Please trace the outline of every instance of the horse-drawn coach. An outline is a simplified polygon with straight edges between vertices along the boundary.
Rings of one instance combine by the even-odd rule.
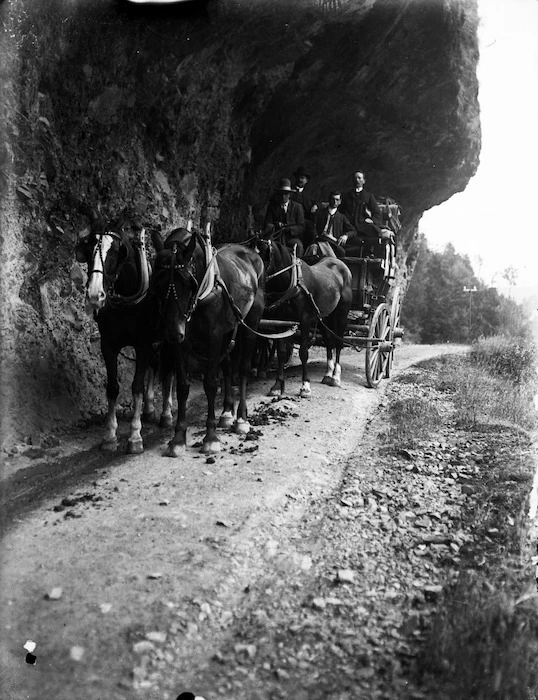
[[[339,306],[340,316],[335,312],[327,316],[317,303],[315,288],[308,286],[313,274],[331,259],[335,265],[336,258],[324,258],[307,262],[299,260],[277,243],[278,232],[268,244],[262,243],[262,258],[264,247],[269,246],[270,254],[265,253],[267,278],[267,303],[259,328],[268,334],[288,327],[294,322],[300,322],[303,306],[310,312],[310,338],[305,343],[326,347],[328,351],[327,370],[322,383],[340,385],[339,356],[344,345],[360,351],[365,350],[365,373],[368,387],[376,387],[382,379],[390,376],[397,341],[403,336],[400,320],[402,297],[396,278],[396,237],[401,228],[399,205],[393,199],[380,197],[379,206],[382,217],[383,238],[359,240],[358,255],[338,260],[339,270],[344,264],[350,276],[350,298]],[[291,357],[294,344],[300,344],[299,354],[304,353],[305,333],[301,328],[295,335],[278,345],[269,340],[259,342],[259,354],[261,366],[269,366],[276,350],[278,358],[277,376],[283,377],[283,366]],[[303,387],[300,392],[304,397],[305,366],[303,362]],[[335,348],[337,355],[333,361],[330,348]],[[342,307],[347,310],[342,319]]]
[[[186,404],[189,392],[188,357],[194,355],[201,364],[208,409],[202,452],[211,452],[220,450],[216,427],[231,427],[242,435],[249,431],[246,403],[246,383],[250,370],[255,346],[277,350],[278,368],[271,395],[284,394],[284,369],[294,342],[298,344],[302,368],[301,397],[311,396],[308,366],[309,346],[322,343],[327,353],[327,368],[322,383],[340,386],[340,354],[344,345],[366,350],[366,377],[369,387],[376,387],[382,377],[389,377],[396,340],[403,334],[399,326],[401,298],[395,280],[395,248],[394,235],[376,242],[364,241],[359,256],[346,258],[325,257],[310,265],[277,240],[254,237],[254,245],[226,244],[215,249],[211,242],[209,225],[203,235],[188,228],[174,229],[163,242],[159,235],[153,238],[158,253],[151,267],[146,257],[144,231],[135,241],[124,231],[125,213],[115,221],[106,222],[93,211],[86,212],[91,220],[90,234],[77,244],[77,258],[88,265],[87,302],[98,324],[107,374],[107,414],[103,447],[110,450],[117,449],[116,403],[118,395],[117,358],[126,345],[135,348],[136,366],[133,384],[133,413],[127,451],[134,453],[143,451],[140,420],[154,416],[153,391],[146,378],[155,368],[155,350],[159,346],[163,381],[162,427],[172,427],[172,383],[175,378],[179,403],[175,432],[166,454],[177,457],[186,442]],[[214,414],[219,370],[224,376],[224,408],[218,422]],[[385,206],[387,231],[397,232],[399,223],[392,204]],[[239,403],[235,410],[231,380],[239,381]]]

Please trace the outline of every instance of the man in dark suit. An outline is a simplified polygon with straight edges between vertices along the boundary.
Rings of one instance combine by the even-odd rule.
[[[292,249],[296,244],[298,257],[302,257],[304,250],[303,237],[305,226],[304,212],[302,205],[291,200],[292,189],[290,180],[282,177],[274,197],[268,202],[264,223],[264,235],[270,235],[280,230],[281,237],[286,246]]]
[[[293,190],[291,196],[291,200],[296,202],[302,205],[305,219],[305,229],[303,237],[303,241],[306,246],[310,245],[313,241],[315,237],[314,220],[315,213],[318,207],[314,199],[309,192],[307,185],[311,175],[304,166],[300,166],[293,174],[294,179]]]
[[[345,257],[346,253],[345,247],[349,240],[357,236],[357,232],[346,216],[338,210],[342,197],[340,191],[332,191],[329,196],[329,203],[328,207],[318,209],[315,216],[316,241],[328,243],[335,253],[337,257]]]
[[[359,238],[370,240],[375,239],[380,237],[382,220],[381,213],[377,202],[374,195],[364,190],[365,181],[365,177],[363,172],[359,170],[354,173],[353,178],[354,188],[344,194],[340,210],[349,220],[356,230]]]

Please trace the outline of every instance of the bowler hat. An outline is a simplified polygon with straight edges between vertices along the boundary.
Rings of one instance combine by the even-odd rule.
[[[291,192],[292,190],[291,183],[290,179],[286,178],[281,178],[277,191],[284,192]]]
[[[304,176],[308,179],[312,178],[310,174],[304,166],[300,166],[293,174],[297,180],[300,176]]]

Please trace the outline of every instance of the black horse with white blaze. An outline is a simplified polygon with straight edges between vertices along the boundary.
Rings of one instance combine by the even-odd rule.
[[[154,418],[153,389],[152,376],[146,386],[146,375],[151,375],[156,355],[154,345],[159,339],[159,318],[156,298],[149,294],[150,273],[145,251],[143,235],[139,241],[133,240],[126,228],[127,221],[125,212],[115,221],[107,222],[92,211],[86,210],[91,222],[90,234],[78,243],[75,250],[77,259],[88,265],[88,277],[86,297],[87,310],[93,313],[99,329],[102,355],[105,363],[107,376],[106,394],[108,402],[105,434],[101,448],[114,451],[117,447],[117,429],[116,406],[119,390],[117,364],[118,355],[123,348],[130,346],[134,348],[136,355],[136,365],[132,384],[133,410],[127,449],[128,453],[143,453],[143,443],[141,433],[141,420]]]

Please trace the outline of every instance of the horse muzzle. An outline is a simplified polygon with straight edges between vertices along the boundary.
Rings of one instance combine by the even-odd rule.
[[[184,342],[185,338],[186,330],[186,326],[185,322],[181,323],[172,325],[174,326],[169,326],[165,327],[163,334],[165,341],[174,344],[179,344]]]
[[[102,293],[89,295],[87,292],[85,302],[85,312],[90,315],[100,310],[104,307],[106,300],[106,294]]]

